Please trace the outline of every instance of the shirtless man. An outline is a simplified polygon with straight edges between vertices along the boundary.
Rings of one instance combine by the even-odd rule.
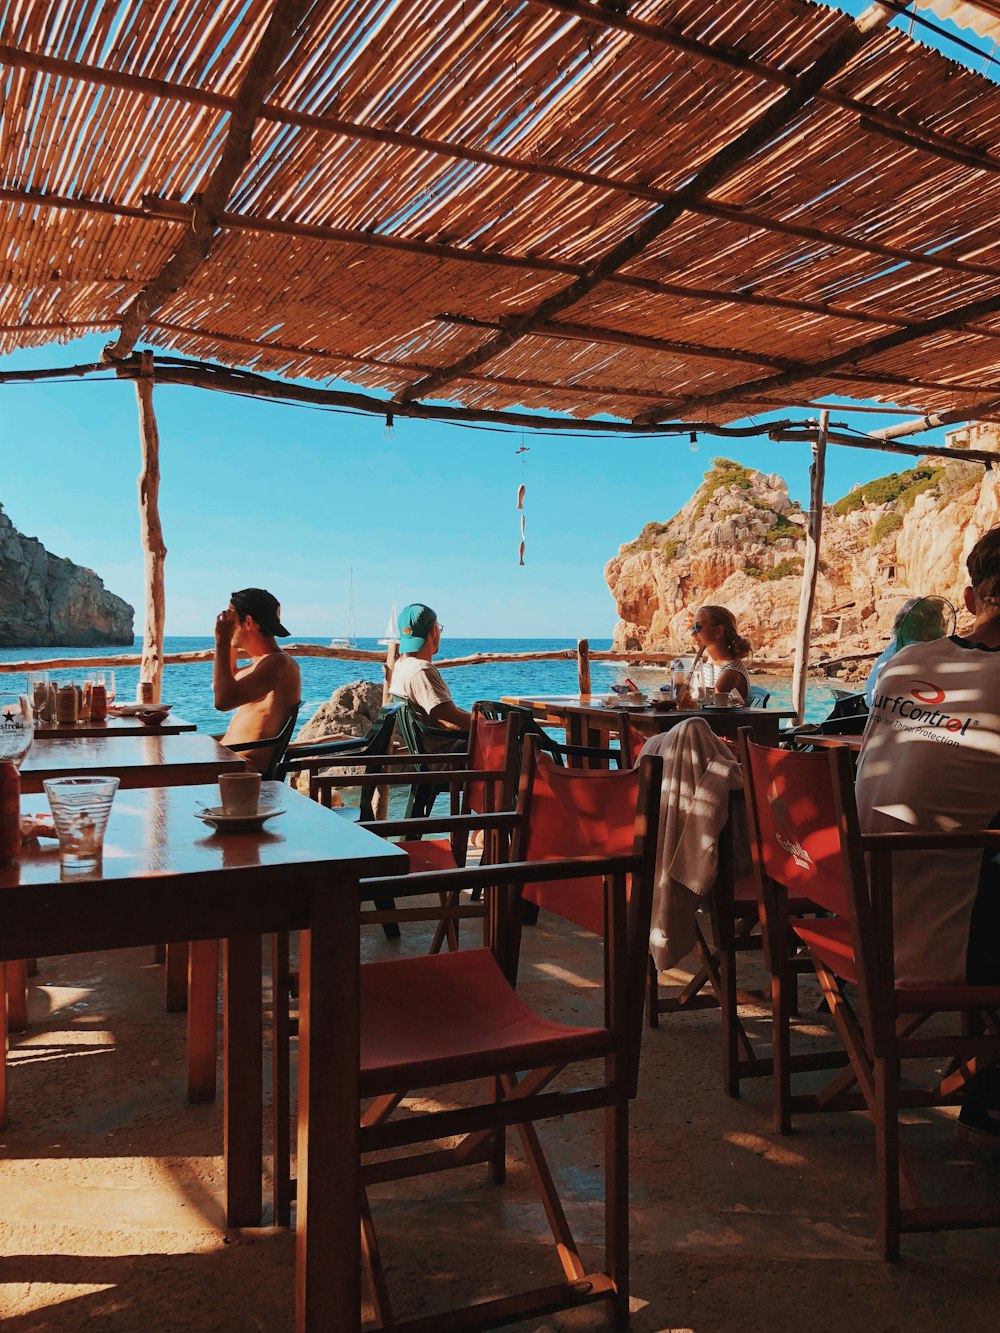
[[[225,744],[260,740],[278,735],[300,700],[300,672],[294,660],[277,646],[275,636],[287,637],[289,633],[280,622],[280,604],[265,589],[247,588],[232,594],[230,605],[216,619],[213,682],[215,708],[221,711],[237,709],[222,739]],[[246,759],[254,767],[265,771],[271,756],[269,749],[249,751]],[[238,656],[251,658],[249,666],[238,667]]]

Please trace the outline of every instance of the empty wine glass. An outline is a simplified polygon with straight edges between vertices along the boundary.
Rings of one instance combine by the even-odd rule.
[[[108,670],[101,673],[103,676],[103,682],[105,686],[107,703],[110,705],[114,703],[116,696],[116,691],[115,674],[113,670]]]
[[[35,725],[54,720],[49,716],[49,683],[50,679],[48,671],[29,671],[26,676],[27,697],[31,703]]]
[[[13,763],[18,768],[31,746],[33,738],[33,721],[31,705],[26,696],[10,692],[0,694],[0,762]]]

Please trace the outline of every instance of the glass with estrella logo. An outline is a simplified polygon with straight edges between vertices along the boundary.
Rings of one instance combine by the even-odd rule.
[[[0,763],[11,763],[19,767],[33,741],[33,717],[31,704],[26,696],[10,692],[0,692]]]

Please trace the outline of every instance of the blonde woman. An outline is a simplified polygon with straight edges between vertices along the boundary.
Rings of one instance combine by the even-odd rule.
[[[733,613],[724,607],[709,605],[698,608],[692,623],[692,636],[704,665],[704,658],[711,665],[711,672],[704,673],[714,679],[713,689],[718,693],[728,694],[735,689],[745,705],[749,695],[749,684],[744,665],[752,650],[750,642],[738,632]]]

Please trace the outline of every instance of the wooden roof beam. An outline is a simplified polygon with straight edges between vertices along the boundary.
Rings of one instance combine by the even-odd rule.
[[[688,184],[675,192],[670,203],[661,206],[592,266],[591,272],[514,319],[507,328],[493,334],[484,344],[448,368],[444,368],[410,386],[399,401],[407,402],[436,393],[450,382],[501,354],[536,326],[580,301],[606,278],[642,253],[652,242],[667,232],[691,205],[702,200],[752,154],[761,150],[813,99],[816,91],[854,58],[857,53],[885,23],[892,13],[876,3],[851,24],[850,28],[824,51],[806,72],[796,78],[795,84],[697,172]]]
[[[806,367],[806,363],[786,358],[769,358],[764,355],[743,350],[677,342],[605,328],[579,325],[560,321],[538,325],[531,331],[533,336],[626,347],[710,360],[768,365],[783,370]],[[957,387],[943,382],[922,380],[881,372],[843,372],[832,372],[830,378],[851,382],[880,383],[890,386],[921,390],[955,392]],[[510,320],[488,321],[460,315],[443,314],[436,317],[441,321],[461,326],[495,330],[505,328]],[[968,389],[974,393],[994,393],[998,386],[992,384]],[[989,335],[1000,337],[1000,333]]]
[[[268,22],[247,65],[247,69],[230,114],[230,121],[222,153],[194,210],[191,224],[156,278],[134,297],[123,313],[118,337],[104,349],[107,361],[119,362],[130,355],[143,327],[153,313],[175,295],[206,260],[219,229],[218,218],[252,153],[252,132],[265,97],[272,86],[276,70],[296,38],[301,24],[315,0],[276,0]]]
[[[775,375],[701,395],[692,395],[677,402],[665,403],[640,414],[634,419],[637,424],[649,424],[696,409],[700,410],[724,403],[745,401],[747,396],[779,390],[810,379],[827,377],[833,372],[939,333],[962,328],[972,321],[1000,312],[1000,294],[965,305],[923,321],[909,329],[895,331],[794,370],[783,371]]]
[[[217,218],[221,227],[267,235],[284,235],[319,241],[386,249],[457,262],[583,277],[590,271],[587,266],[532,256],[516,256],[494,251],[481,251],[424,241],[417,241],[378,233],[261,218],[223,210]],[[910,327],[912,321],[894,314],[853,309],[832,304],[766,296],[756,292],[694,287],[618,272],[607,276],[605,282],[631,289],[688,300],[727,303],[765,309],[777,309],[861,323]],[[193,206],[146,195],[142,207],[0,187],[0,200],[20,205],[169,222],[189,227],[192,219]]]

